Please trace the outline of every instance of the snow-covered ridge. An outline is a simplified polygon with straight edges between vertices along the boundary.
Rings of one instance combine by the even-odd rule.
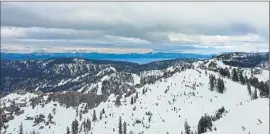
[[[113,67],[110,67],[106,68],[99,72],[96,76],[102,76],[106,73],[112,72],[116,72],[116,69]]]
[[[184,126],[186,120],[190,126],[193,132],[197,131],[197,126],[200,119],[204,114],[214,115],[217,110],[224,106],[227,112],[221,119],[213,122],[213,131],[208,133],[215,134],[236,133],[245,134],[249,132],[252,133],[269,134],[269,114],[269,100],[264,98],[259,98],[253,101],[248,93],[246,86],[223,77],[226,88],[224,94],[209,90],[209,80],[208,76],[211,74],[220,77],[218,73],[203,70],[199,68],[190,69],[178,72],[167,78],[163,78],[153,84],[147,84],[140,88],[136,89],[138,96],[135,103],[131,104],[132,99],[136,98],[136,93],[126,98],[124,94],[120,100],[121,104],[118,108],[115,104],[117,97],[112,93],[106,101],[101,103],[93,109],[89,109],[87,113],[82,112],[85,107],[83,103],[78,106],[78,116],[76,112],[77,107],[71,107],[67,108],[57,102],[50,102],[44,105],[44,107],[40,104],[33,109],[29,104],[25,107],[21,107],[25,112],[17,116],[12,120],[8,122],[9,126],[5,131],[15,133],[19,131],[19,126],[22,121],[24,131],[29,132],[35,130],[42,134],[53,133],[65,133],[68,126],[71,130],[71,123],[76,119],[79,124],[79,129],[85,119],[89,118],[92,121],[90,133],[118,134],[119,117],[122,117],[122,122],[126,122],[127,126],[127,132],[151,134],[153,133],[162,134],[166,133],[173,134],[178,134],[185,131]],[[34,120],[24,120],[28,117],[36,117],[43,113],[45,122],[42,122],[33,127]],[[55,124],[46,125],[49,113],[53,116],[52,120]],[[18,95],[11,94],[6,96],[4,101],[17,97]],[[97,120],[95,121],[92,120],[94,111],[96,112]],[[44,103],[48,99],[45,94]],[[104,108],[105,114],[100,114]],[[25,98],[26,95],[21,95],[21,98]],[[108,79],[107,75],[103,80]],[[15,99],[15,103],[20,102]],[[251,91],[254,92],[253,86]],[[53,109],[56,109],[54,114]],[[261,112],[259,114],[257,110]]]
[[[264,82],[269,81],[269,71],[260,66],[250,67],[241,67],[232,65],[221,58],[216,57],[211,59],[194,61],[181,64],[168,62],[162,63],[162,62],[144,66],[115,64],[108,64],[89,62],[78,59],[49,61],[45,66],[53,68],[47,68],[47,72],[51,75],[41,83],[33,81],[32,77],[26,78],[21,87],[26,83],[40,83],[32,93],[23,91],[10,94],[1,99],[3,111],[8,120],[5,124],[7,126],[4,131],[7,133],[18,133],[20,124],[22,123],[23,131],[28,133],[33,130],[42,134],[61,133],[66,133],[68,127],[71,132],[72,123],[76,118],[78,125],[79,134],[91,133],[118,134],[119,116],[126,125],[127,132],[150,134],[156,133],[159,134],[178,134],[185,131],[185,121],[190,126],[190,130],[195,133],[198,132],[199,121],[206,115],[211,117],[212,121],[212,126],[208,128],[206,133],[217,134],[233,133],[242,134],[265,134],[269,133],[269,114],[269,100],[264,95],[260,96],[262,92],[252,85],[248,91],[247,85],[226,76],[221,75],[220,70],[228,68],[230,74],[235,69],[242,73],[244,77],[251,78],[252,75],[260,81]],[[210,76],[215,76],[216,80],[220,78],[224,83],[225,89],[221,94],[217,89],[217,81],[213,92],[210,89]],[[40,93],[39,89],[52,87],[55,89],[65,89],[52,92]],[[91,122],[91,126],[89,130],[82,126],[88,118]],[[28,70],[33,69],[35,61],[22,63],[27,65]],[[57,75],[49,73],[53,69],[57,69]],[[225,110],[217,117],[218,111],[224,107]],[[241,58],[245,58],[245,56],[234,56]],[[159,64],[163,67],[154,67]],[[94,120],[94,111],[97,118]],[[27,72],[24,68],[20,69]],[[254,97],[255,93],[259,96]],[[61,69],[56,68],[59,65]]]

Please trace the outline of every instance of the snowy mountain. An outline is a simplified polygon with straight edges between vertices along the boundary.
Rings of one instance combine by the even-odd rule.
[[[260,62],[252,63],[252,66],[247,66],[247,61],[238,61],[240,57],[244,57],[251,54],[240,54],[219,55],[219,56],[204,60],[188,60],[180,59],[156,62],[142,65],[124,62],[101,61],[81,59],[61,59],[39,60],[7,61],[1,61],[1,67],[5,77],[1,77],[2,82],[6,84],[0,86],[3,91],[8,91],[3,88],[14,88],[14,92],[6,95],[1,100],[2,104],[1,109],[3,123],[1,125],[2,133],[18,133],[22,130],[24,133],[59,134],[71,133],[80,134],[95,134],[99,133],[104,134],[155,134],[167,134],[194,133],[217,134],[269,134],[269,89],[268,83],[269,79],[269,70],[259,65],[262,63],[267,63],[268,59],[260,58]],[[245,58],[252,60],[252,58]]]
[[[267,53],[251,53],[239,52],[236,52],[232,53],[223,54],[216,56],[217,59],[222,60],[225,64],[233,66],[242,67],[247,67],[251,68],[252,67],[261,66],[263,64],[268,63],[269,56],[269,52]],[[265,67],[268,68],[269,66]]]
[[[195,60],[190,59],[179,59],[162,61],[154,62],[147,64],[140,65],[135,63],[115,61],[98,60],[94,60],[74,58],[56,58],[58,59],[35,60],[1,60],[1,90],[7,91],[10,90],[39,90],[44,92],[59,91],[64,91],[76,90],[80,89],[83,91],[91,87],[92,84],[102,82],[103,76],[108,76],[113,73],[121,76],[125,75],[126,79],[123,80],[134,84],[133,76],[137,76],[142,73],[154,70],[162,71],[162,75],[167,70],[163,70],[170,66],[184,65]],[[144,78],[142,75],[142,81]]]

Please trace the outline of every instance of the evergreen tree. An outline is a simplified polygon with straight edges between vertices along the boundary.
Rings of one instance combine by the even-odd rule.
[[[212,126],[212,121],[210,116],[206,115],[204,117],[203,115],[199,121],[198,126],[198,134],[204,133],[208,131],[206,130],[209,129],[211,130]]]
[[[209,76],[209,80],[210,90],[213,91],[215,86],[216,80],[215,76],[211,74]]]
[[[233,68],[232,71],[232,80],[234,81],[238,81],[238,76],[237,72],[235,68]]]
[[[78,134],[78,127],[79,125],[77,120],[75,119],[72,123],[72,134]]]
[[[54,115],[56,114],[56,108],[52,108],[54,109],[52,110]]]
[[[253,98],[254,100],[258,98],[257,89],[255,86],[255,92],[254,90]]]
[[[254,75],[254,71],[252,67],[251,69],[251,77],[255,76]]]
[[[121,105],[121,99],[120,101],[121,97],[120,95],[118,96],[117,97],[115,101],[115,104],[117,107]]]
[[[138,92],[136,92],[135,98],[138,99]]]
[[[118,130],[119,134],[122,134],[122,121],[120,116],[119,119],[119,123]]]
[[[228,68],[226,67],[225,69],[221,68],[220,67],[219,72],[221,76],[230,78],[230,73]]]
[[[100,120],[102,120],[102,110],[100,113]]]
[[[32,105],[32,109],[36,108],[35,107],[35,99],[31,99],[30,102],[31,107]]]
[[[92,121],[95,122],[97,119],[95,109],[93,111]]]
[[[131,106],[133,103],[133,95],[131,98]]]
[[[245,75],[245,79],[244,77],[246,83],[249,83],[249,79],[248,79],[247,75]]]
[[[51,114],[52,113],[49,113],[48,118],[48,122],[51,122],[53,117]]]
[[[230,76],[230,72],[228,68],[226,67],[225,69],[226,75],[229,79],[231,75]]]
[[[217,89],[219,93],[223,93],[225,89],[224,81],[220,78],[218,78],[217,83]]]
[[[254,77],[251,77],[253,78],[249,78],[251,79],[249,80],[251,85],[255,87],[258,87],[259,83],[258,78]]]
[[[78,106],[76,109],[76,118],[78,115]]]
[[[104,115],[105,113],[105,111],[103,107],[102,112]]]
[[[80,130],[79,132],[84,132],[85,131],[85,121],[84,121],[81,123]],[[83,130],[84,130],[84,131],[83,131]]]
[[[66,134],[70,134],[70,131],[68,126],[66,129],[66,132],[67,130]]]
[[[184,126],[185,130],[185,134],[191,134],[190,126],[188,124],[186,120]]]
[[[126,122],[124,122],[123,125],[123,134],[127,134],[127,130],[126,125],[127,127]]]
[[[260,83],[259,81],[258,88],[260,91],[260,95],[263,96],[268,96],[269,94],[269,86],[268,82],[265,82],[261,81]]]
[[[145,88],[143,88],[142,93],[144,95],[146,91]]]
[[[250,83],[247,83],[247,89],[249,93],[250,96],[251,94],[251,87]]]
[[[246,83],[245,79],[243,75],[243,71],[240,71],[239,74],[239,82],[240,80],[241,84],[245,84]]]
[[[23,127],[22,122],[19,127],[19,134],[23,134]]]
[[[89,118],[86,120],[85,127],[85,131],[87,132],[91,130],[91,120]]]

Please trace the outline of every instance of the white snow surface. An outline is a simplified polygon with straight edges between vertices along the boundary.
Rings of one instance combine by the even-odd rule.
[[[127,133],[132,131],[136,134],[142,132],[145,134],[166,134],[167,132],[170,134],[180,134],[182,130],[184,133],[184,123],[186,120],[191,127],[191,131],[196,131],[199,120],[204,114],[213,115],[220,108],[224,106],[228,113],[218,120],[213,123],[217,130],[206,134],[249,134],[269,134],[269,100],[265,98],[260,98],[256,100],[251,100],[246,85],[242,85],[229,79],[223,78],[227,90],[222,94],[209,90],[209,79],[208,77],[210,73],[219,76],[219,74],[209,71],[207,71],[207,76],[202,69],[189,69],[175,74],[171,77],[158,81],[154,84],[148,84],[137,90],[139,93],[137,101],[132,106],[130,103],[131,98],[134,94],[126,98],[123,96],[121,100],[121,106],[116,107],[113,102],[117,96],[111,95],[106,102],[103,102],[95,108],[90,110],[85,114],[83,114],[83,118],[80,122],[79,117],[76,117],[76,108],[69,108],[67,109],[56,102],[51,102],[42,107],[40,105],[33,109],[29,104],[24,108],[25,112],[9,122],[8,133],[17,133],[21,122],[23,123],[24,131],[28,131],[36,130],[43,134],[62,134],[66,133],[66,127],[71,128],[71,123],[76,118],[79,122],[79,127],[83,120],[88,117],[92,119],[93,110],[95,109],[98,119],[96,122],[92,122],[92,128],[90,133],[97,134],[118,134],[118,129],[119,117],[122,116],[122,122],[127,122]],[[49,113],[53,115],[53,120],[56,124],[47,126],[42,124],[33,127],[33,121],[24,119],[28,116],[33,117],[41,113],[44,114],[46,120]],[[5,97],[3,101],[19,98],[18,100],[25,98],[29,99],[35,95],[28,93],[25,95],[11,94]],[[100,121],[99,117],[99,113],[104,107],[105,113]],[[149,116],[145,113],[150,111],[153,114],[149,123]],[[135,120],[141,120],[144,124],[135,124]],[[55,106],[56,110],[56,115],[52,114],[52,110]],[[146,93],[142,94],[143,87],[148,89]],[[44,126],[44,129],[39,129],[40,125]],[[169,90],[166,94],[165,91],[169,86]],[[191,88],[195,84],[196,89]],[[242,130],[242,125],[246,129]],[[103,81],[108,77],[104,77]],[[30,97],[26,98],[28,94]],[[139,81],[137,78],[135,81]],[[258,119],[262,122],[261,124]],[[82,103],[79,107],[83,105]]]

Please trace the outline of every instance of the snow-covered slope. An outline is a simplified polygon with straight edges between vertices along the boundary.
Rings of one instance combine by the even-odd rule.
[[[251,101],[250,103],[246,103],[241,106],[233,108],[230,113],[229,113],[223,118],[219,120],[214,123],[217,128],[220,128],[216,130],[218,131],[206,133],[209,134],[229,134],[227,133],[234,134],[234,133],[241,134],[249,134],[247,133],[254,134],[265,134],[269,133],[269,99],[265,98],[261,99],[259,99]]]
[[[120,100],[121,106],[115,106],[117,95],[111,94],[106,101],[101,103],[93,109],[89,109],[88,112],[82,113],[80,109],[84,109],[85,104],[83,103],[78,106],[79,112],[77,117],[76,112],[77,107],[71,107],[67,108],[63,105],[57,102],[49,101],[44,107],[40,104],[33,108],[31,107],[30,102],[26,100],[26,107],[20,107],[25,112],[19,115],[15,115],[14,119],[8,122],[7,133],[18,133],[20,124],[22,123],[24,132],[29,132],[34,130],[44,134],[65,134],[67,126],[71,129],[72,120],[78,120],[79,124],[79,129],[85,119],[91,119],[91,129],[88,133],[114,134],[118,134],[119,117],[121,117],[122,121],[127,123],[127,132],[131,131],[135,134],[141,133],[148,134],[178,134],[185,131],[184,126],[186,120],[190,126],[193,132],[196,132],[199,120],[204,114],[214,115],[218,109],[224,106],[226,112],[221,119],[213,122],[213,131],[207,133],[216,134],[249,134],[269,134],[269,100],[265,98],[259,98],[253,101],[249,94],[246,86],[223,77],[226,89],[223,94],[209,90],[209,75],[212,74],[219,78],[219,73],[211,71],[206,71],[195,67],[195,69],[188,69],[178,72],[167,78],[160,79],[153,84],[148,84],[136,89],[138,96],[134,93],[127,97],[123,94]],[[45,117],[44,119],[46,123],[50,112],[53,116],[52,121],[56,123],[47,125],[43,122],[33,127],[34,120],[25,120],[27,116],[34,117],[42,113]],[[18,98],[19,94],[10,94],[2,99],[4,102],[10,99]],[[21,98],[30,97],[36,97],[30,94],[20,95]],[[92,120],[94,110],[97,116],[97,121]],[[46,103],[48,93],[42,96]],[[131,98],[137,98],[135,103],[131,104]],[[14,103],[21,102],[25,102],[21,99],[17,99]],[[105,114],[100,114],[104,108]],[[254,92],[254,86],[250,89]],[[52,112],[55,107],[55,114]],[[134,78],[139,76],[133,76]],[[80,114],[82,117],[80,120]],[[82,134],[85,132],[79,132]]]
[[[228,68],[231,74],[233,68],[245,71],[242,73],[244,73],[243,75],[248,77],[249,78],[251,77],[251,73],[254,72],[254,77],[258,78],[259,81],[261,81],[265,82],[269,80],[269,71],[268,67],[265,67],[268,65],[263,65],[259,64],[255,67],[243,67],[233,66],[225,63],[223,62],[227,60],[225,60],[220,58],[212,58],[212,59],[201,61],[194,62],[193,65],[196,67],[201,67],[214,70],[216,69],[217,70],[221,68],[223,69]],[[232,60],[231,58],[230,60]],[[266,64],[265,62],[264,64]],[[268,62],[267,64],[269,64]]]

